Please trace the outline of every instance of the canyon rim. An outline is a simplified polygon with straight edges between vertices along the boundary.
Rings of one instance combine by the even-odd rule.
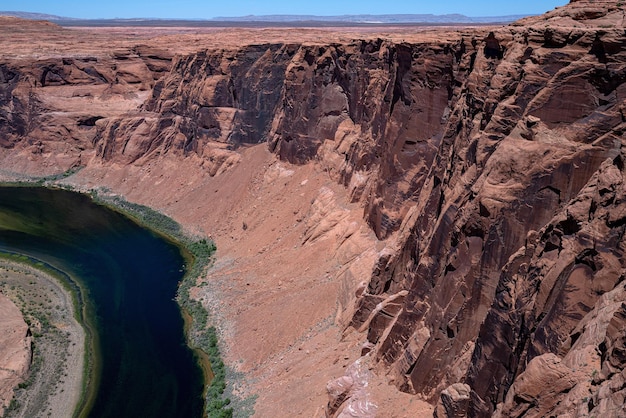
[[[255,416],[511,417],[561,415],[623,417],[626,392],[626,287],[623,255],[626,214],[624,135],[626,115],[626,7],[619,1],[579,1],[507,26],[485,28],[237,29],[136,28],[66,29],[47,23],[0,17],[5,47],[0,58],[0,166],[4,180],[40,177],[83,191],[95,189],[155,208],[179,221],[188,232],[213,237],[218,249],[213,265],[191,294],[207,308],[219,332],[225,364],[242,377],[228,383],[239,398],[254,398]],[[485,54],[486,39],[495,38],[501,54]]]

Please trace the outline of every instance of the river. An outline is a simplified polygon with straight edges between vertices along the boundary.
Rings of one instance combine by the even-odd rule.
[[[93,202],[87,196],[67,191],[33,187],[0,187],[0,250],[17,252],[43,261],[64,272],[76,282],[82,290],[84,320],[93,325],[94,333],[91,350],[93,361],[89,373],[94,395],[88,405],[88,417],[201,417],[203,413],[203,375],[197,361],[185,342],[183,317],[174,299],[178,284],[184,273],[184,261],[179,248],[120,214]]]

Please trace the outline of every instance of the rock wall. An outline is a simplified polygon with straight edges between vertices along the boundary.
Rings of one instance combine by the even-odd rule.
[[[436,416],[509,416],[558,414],[573,405],[582,413],[619,416],[618,406],[624,400],[624,264],[624,131],[626,127],[626,37],[622,28],[625,11],[621,3],[577,1],[545,15],[493,30],[499,54],[484,54],[488,30],[463,30],[424,35],[423,41],[400,42],[377,37],[340,43],[264,43],[233,48],[213,48],[172,57],[137,49],[105,59],[57,60],[21,64],[0,63],[0,140],[3,147],[54,156],[57,168],[89,163],[140,165],[164,155],[197,156],[210,176],[236,167],[238,147],[264,142],[282,159],[297,164],[318,164],[362,206],[364,218],[385,246],[364,288],[357,291],[345,329],[366,333],[363,354],[375,358],[378,368],[401,390],[437,402]],[[61,97],[93,107],[54,112]]]
[[[354,201],[366,201],[366,216],[379,237],[385,237],[398,228],[422,183],[436,153],[454,84],[453,75],[462,57],[469,61],[462,38],[456,36],[436,44],[396,44],[381,39],[357,41],[346,45],[258,45],[235,50],[204,51],[175,59],[171,73],[157,83],[144,109],[158,114],[159,134],[143,136],[151,143],[133,147],[143,156],[157,149],[176,149],[183,153],[194,152],[212,161],[217,160],[216,149],[232,149],[243,144],[268,142],[270,149],[289,162],[301,164],[320,159],[335,178],[350,187]],[[105,132],[97,146],[99,154],[106,158],[114,158],[128,142],[124,134]]]
[[[589,317],[603,308],[602,294],[623,288],[623,229],[613,190],[623,190],[624,70],[624,36],[623,31],[551,25],[575,14],[582,23],[589,14],[582,9],[566,9],[536,20],[529,26],[496,34],[505,50],[502,61],[487,60],[480,52],[454,100],[437,155],[415,205],[398,232],[399,249],[382,256],[351,324],[358,329],[368,321],[368,339],[376,356],[401,390],[420,394],[434,401],[461,383],[471,387],[471,395],[460,402],[461,415],[489,416],[504,403],[501,416],[520,416],[530,411],[544,417],[580,404],[581,414],[598,412],[619,417],[623,386],[609,381],[622,379],[623,365],[601,376],[602,360],[595,358],[595,378],[582,356],[605,352],[608,339],[616,338],[595,329],[594,344],[587,340],[584,350],[574,345]],[[552,394],[551,379],[523,372],[534,360],[550,354],[567,365],[569,383]],[[601,16],[594,14],[595,19],[623,16],[623,11],[614,5]],[[389,296],[409,292],[381,310],[374,309]],[[524,375],[526,391],[517,388],[515,382]],[[448,408],[453,417],[459,408]],[[576,385],[576,395],[568,391]]]
[[[131,47],[117,50],[91,50],[66,54],[48,54],[34,58],[27,54],[11,57],[9,52],[0,66],[0,140],[3,148],[15,148],[30,160],[43,156],[47,161],[45,165],[37,164],[38,172],[45,171],[47,165],[51,171],[63,170],[85,164],[91,157],[96,143],[106,130],[104,123],[123,113],[128,118],[144,102],[159,76],[170,69],[172,54],[167,51],[145,45],[136,45]],[[20,31],[19,25],[25,24],[8,19],[5,23],[9,30]],[[127,123],[127,131],[141,129],[140,123]],[[64,33],[57,29],[56,33],[61,39]],[[142,132],[134,132],[133,137],[141,136]],[[132,158],[125,158],[126,162],[132,162]]]

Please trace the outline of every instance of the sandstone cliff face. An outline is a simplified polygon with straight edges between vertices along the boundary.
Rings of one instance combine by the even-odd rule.
[[[461,415],[490,416],[531,360],[548,353],[573,359],[582,319],[599,307],[601,296],[622,282],[622,225],[607,220],[609,211],[619,218],[620,209],[612,205],[621,199],[600,196],[622,188],[624,109],[624,36],[621,29],[546,28],[542,19],[528,27],[497,33],[506,50],[503,61],[491,61],[478,54],[472,69],[454,100],[438,153],[416,205],[399,231],[400,250],[380,259],[353,323],[357,327],[369,320],[368,340],[375,345],[374,351],[401,389],[421,394],[434,400],[445,387],[463,382],[471,388],[469,399],[463,398]],[[585,413],[596,411],[600,379],[591,387],[565,395],[579,381],[592,377],[567,375],[573,384],[550,396],[547,382],[536,379],[526,387],[540,392],[508,396],[504,416],[532,411],[541,416],[584,402]],[[408,290],[408,296],[372,316],[373,308],[387,297]],[[602,412],[618,416],[620,409],[603,404]],[[601,340],[614,337],[596,335],[596,351],[604,351]],[[603,394],[603,402],[616,402],[620,395]],[[611,206],[603,216],[598,211],[604,204]],[[621,393],[621,385],[612,385],[612,392]],[[606,374],[607,380],[624,368]],[[549,403],[541,410],[536,403]],[[595,397],[595,403],[581,400]],[[615,6],[612,13],[623,15]]]
[[[427,33],[410,40],[371,37],[346,42],[271,42],[170,55],[138,48],[104,58],[0,63],[0,142],[25,159],[42,152],[55,160],[54,168],[83,164],[142,166],[162,157],[195,158],[209,177],[237,169],[240,147],[265,142],[282,160],[299,165],[316,164],[344,187],[382,244],[372,272],[367,277],[350,277],[340,321],[345,329],[364,333],[364,353],[399,389],[437,403],[436,416],[546,416],[576,409],[578,415],[620,416],[624,398],[624,306],[625,161],[623,147],[626,116],[626,37],[623,30],[624,8],[620,3],[578,1],[537,18],[530,18],[493,32],[502,49],[502,59],[489,58],[483,53],[488,30]],[[340,414],[349,397],[335,394],[327,414]],[[89,86],[90,96],[80,96],[82,87]]]
[[[208,169],[214,173],[229,155],[228,150],[240,145],[269,141],[270,148],[288,162],[304,163],[314,158],[322,158],[335,176],[346,184],[351,184],[355,202],[363,197],[366,178],[378,167],[386,168],[381,176],[395,177],[393,189],[375,184],[368,185],[379,189],[370,205],[368,218],[380,236],[385,236],[397,228],[410,203],[405,201],[419,188],[427,166],[436,153],[437,134],[448,100],[448,86],[453,60],[449,45],[425,46],[399,46],[377,40],[356,42],[349,45],[262,45],[235,50],[208,51],[176,58],[171,73],[159,80],[144,107],[148,112],[130,119],[126,116],[105,123],[95,139],[97,153],[105,159],[132,161],[172,150],[181,154],[194,153],[205,159]],[[393,138],[389,146],[398,148],[388,153],[390,162],[375,161],[386,129]],[[420,138],[404,139],[407,130],[398,128],[410,119],[412,126],[419,126],[423,133]],[[408,75],[413,61],[434,63]],[[421,95],[422,90],[426,96],[414,103],[404,95]],[[399,168],[393,168],[395,155],[400,155]],[[433,58],[439,54],[444,58],[441,63]],[[415,168],[410,157],[420,161]],[[396,81],[397,74],[407,79]],[[387,117],[395,107],[392,118]]]
[[[224,155],[224,149],[267,141],[271,149],[286,161],[302,164],[315,159],[321,161],[335,178],[349,187],[354,201],[366,201],[366,217],[379,237],[383,238],[398,229],[403,218],[415,200],[437,151],[455,85],[461,82],[469,70],[470,54],[476,52],[456,33],[446,41],[418,44],[398,44],[380,39],[357,41],[349,44],[315,45],[272,44],[251,46],[234,50],[210,50],[176,58],[170,73],[157,82],[151,97],[143,107],[152,114],[108,122],[95,140],[98,154],[106,159],[120,159],[122,154],[131,162],[136,159],[173,150],[182,154],[195,153],[206,159],[209,167]],[[130,138],[138,132],[141,139]]]
[[[56,172],[85,164],[91,156],[96,138],[102,136],[101,119],[109,119],[121,114],[128,115],[144,102],[159,75],[169,69],[172,57],[170,53],[143,45],[137,45],[131,48],[119,50],[106,50],[95,48],[81,52],[53,55],[47,54],[37,60],[28,54],[5,58],[0,66],[0,141],[3,148],[16,148],[27,160],[33,160],[38,156],[46,160],[44,164],[35,164],[41,169]],[[20,22],[5,17],[2,23],[8,31],[21,31]],[[140,123],[127,123],[127,127],[136,131],[141,128]],[[53,48],[47,42],[40,49]],[[36,31],[33,36],[40,35]]]

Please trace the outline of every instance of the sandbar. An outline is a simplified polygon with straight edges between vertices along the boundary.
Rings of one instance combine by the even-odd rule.
[[[22,312],[25,320],[29,325],[33,336],[32,340],[33,358],[27,380],[14,391],[15,408],[7,412],[7,417],[72,417],[83,393],[83,385],[86,348],[85,333],[83,327],[76,319],[74,303],[70,291],[63,287],[56,278],[30,265],[0,258],[0,291],[14,302]]]

